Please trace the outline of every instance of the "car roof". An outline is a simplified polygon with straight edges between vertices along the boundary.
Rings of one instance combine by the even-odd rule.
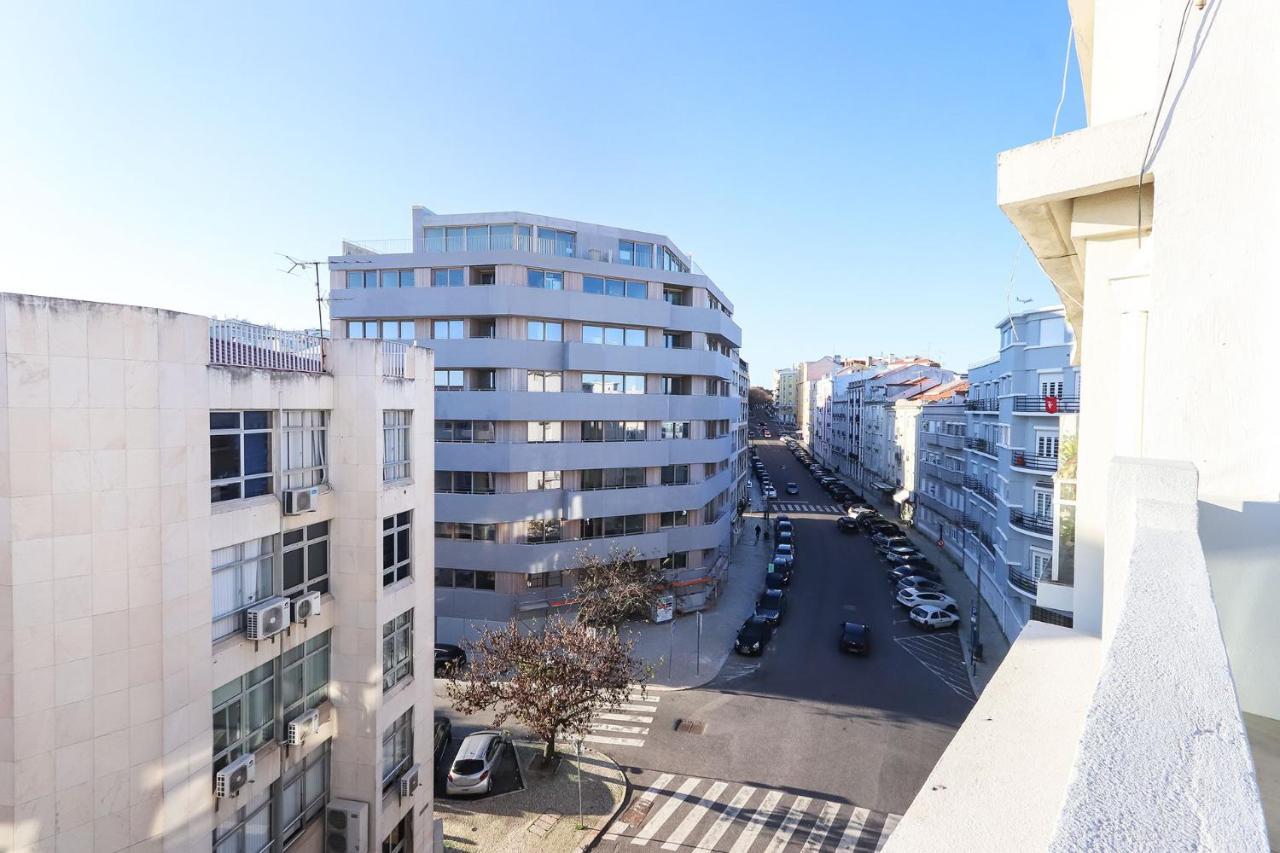
[[[841,628],[845,631],[867,632],[869,629],[865,624],[853,622],[844,622]]]
[[[755,628],[768,627],[768,621],[763,617],[757,616],[753,614],[744,622],[740,630]]]
[[[937,605],[925,602],[923,602],[913,607],[913,610],[921,610],[926,614],[941,613],[945,613],[949,615],[956,615],[951,613],[944,608]]]
[[[489,730],[473,733],[466,736],[463,740],[456,755],[455,760],[481,758],[494,739],[499,739],[503,736],[500,731]]]

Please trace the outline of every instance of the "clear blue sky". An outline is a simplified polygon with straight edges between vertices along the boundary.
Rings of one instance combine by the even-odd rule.
[[[825,353],[923,353],[959,369],[993,351],[1018,238],[994,203],[996,152],[1049,136],[1060,84],[1068,21],[1065,0],[887,3],[600,2],[363,4],[292,3],[15,5],[9,7],[0,104],[9,120],[0,140],[0,221],[9,249],[6,290],[146,304],[293,326],[315,325],[310,279],[284,276],[278,252],[320,259],[338,251],[341,239],[407,237],[414,203],[445,213],[513,209],[664,232],[694,256],[735,302],[756,384],[768,384],[770,369]],[[1014,293],[1042,305],[1055,300],[1045,278],[1024,248],[1018,249]],[[1084,123],[1075,60],[1059,132]]]

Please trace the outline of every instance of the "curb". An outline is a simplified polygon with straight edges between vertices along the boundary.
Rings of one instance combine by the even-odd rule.
[[[594,833],[576,847],[574,853],[585,853],[593,848],[608,828],[628,804],[633,794],[633,789],[628,776],[614,760],[609,756],[596,750],[589,751],[608,761],[621,775],[624,787],[624,791],[618,805],[602,824]]]

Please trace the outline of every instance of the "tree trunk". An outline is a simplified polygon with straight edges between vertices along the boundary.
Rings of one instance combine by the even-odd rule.
[[[545,764],[549,763],[556,753],[556,740],[554,732],[545,742],[543,760]]]

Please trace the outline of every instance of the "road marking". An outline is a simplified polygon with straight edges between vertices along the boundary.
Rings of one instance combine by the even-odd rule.
[[[839,809],[839,804],[832,802],[826,802],[814,826],[802,847],[801,853],[817,853],[821,850],[823,843],[833,824]]]
[[[884,846],[893,830],[896,828],[902,816],[897,814],[889,814],[885,821],[874,851],[880,851]]]
[[[720,815],[696,845],[695,851],[712,851],[721,838],[733,823],[741,810],[755,793],[757,789],[751,786],[743,785],[735,795],[729,805]]]
[[[583,741],[594,743],[623,746],[642,747],[645,743],[644,739],[614,737],[591,734],[582,737]]]
[[[664,803],[657,813],[650,817],[632,839],[632,845],[646,844],[672,815],[682,802],[689,798],[692,792],[703,780],[691,777]]]
[[[602,711],[616,712],[617,711],[629,711],[653,714],[657,712],[657,705],[644,705],[628,703],[606,706],[601,706]]]
[[[781,853],[786,847],[795,831],[801,818],[812,801],[809,797],[802,796],[796,798],[788,812],[764,851],[764,853]]]
[[[646,803],[652,803],[656,798],[659,792],[664,789],[673,779],[675,775],[668,773],[664,773],[657,777],[652,785],[633,803],[633,807]],[[616,829],[612,829],[605,836],[605,840],[615,840],[630,827],[625,821],[613,824]]]
[[[953,655],[943,655],[939,650],[930,647],[930,642],[941,638],[920,635],[915,637],[895,637],[894,640],[922,665],[941,680],[958,695],[970,702],[977,702],[965,669],[965,663],[958,638],[954,639],[954,645],[948,645]]]
[[[713,784],[693,806],[678,827],[671,833],[666,842],[662,845],[662,849],[671,851],[677,850],[707,812],[710,805],[716,802],[721,793],[727,788],[729,783],[721,781]]]
[[[751,816],[746,827],[731,849],[730,853],[746,853],[757,838],[783,796],[782,792],[774,790],[767,793],[760,805]]]
[[[846,826],[843,834],[836,848],[834,853],[850,853],[854,850],[861,835],[867,819],[870,813],[868,809],[862,808],[855,808]]]
[[[628,726],[604,723],[592,723],[592,731],[603,731],[626,734],[648,734],[648,728],[637,726]]]
[[[603,712],[599,712],[593,715],[593,720],[597,719],[610,720],[621,722],[652,723],[654,716],[649,716]]]

